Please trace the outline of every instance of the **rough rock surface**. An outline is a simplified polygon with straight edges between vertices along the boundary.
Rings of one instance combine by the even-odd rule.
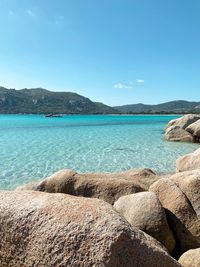
[[[200,223],[196,213],[193,208],[190,202],[186,196],[174,181],[171,179],[164,178],[156,182],[150,187],[150,191],[156,193],[163,207],[165,208],[168,222],[171,229],[172,229],[174,236],[176,240],[176,255],[180,255],[189,249],[196,248],[200,246]]]
[[[199,142],[200,140],[198,136],[200,133],[200,115],[198,114],[189,114],[177,119],[175,119],[170,121],[165,129],[165,139],[169,141],[173,141],[192,142]]]
[[[115,203],[114,207],[120,214],[124,216],[127,221],[133,226],[145,232],[159,241],[167,248],[170,253],[172,252],[175,246],[175,241],[172,233],[168,225],[166,218],[165,212],[161,205],[161,204],[155,193],[151,192],[143,192],[120,197]]]
[[[177,126],[183,129],[185,129],[191,124],[195,122],[200,119],[200,115],[196,114],[187,114],[180,118],[175,119],[170,121],[167,126],[166,129],[169,127],[173,126]]]
[[[180,257],[179,262],[182,265],[180,266],[187,267],[200,267],[200,248],[196,249],[190,250],[186,252]]]
[[[143,191],[147,191],[150,185],[161,178],[154,173],[154,172],[148,169],[141,169],[137,170],[132,170],[120,173],[101,173],[79,174],[73,171],[69,170],[62,170],[43,180],[32,186],[21,186],[16,190],[25,190],[30,189],[39,191],[43,191],[51,193],[64,193],[79,196],[99,198],[111,204],[113,204],[120,196]]]
[[[176,163],[176,171],[179,172],[187,171],[191,170],[200,169],[200,148],[198,149],[192,153],[190,153],[178,159]]]
[[[165,140],[171,141],[175,141],[190,142],[194,142],[195,140],[194,138],[190,133],[183,129],[178,126],[170,126],[172,127],[168,127],[165,133]]]
[[[186,129],[188,132],[192,134],[192,137],[193,135],[196,139],[196,140],[200,141],[200,118],[199,120],[189,125]]]
[[[173,259],[163,250],[153,242],[151,237],[140,231],[132,228],[120,215],[115,212],[109,204],[97,199],[91,199],[71,196],[63,194],[50,194],[41,192],[27,191],[16,191],[12,192],[0,192],[0,267],[12,267],[16,266],[27,267],[37,266],[38,267],[51,266],[55,267],[78,266],[95,266],[136,267],[140,266],[147,267],[175,267],[180,265]]]
[[[192,207],[197,215],[197,216],[200,220],[200,169],[198,170],[197,170],[182,172],[176,174],[170,177],[170,179],[172,179],[185,195],[189,201],[192,206]],[[199,239],[200,237],[200,228],[199,230]]]

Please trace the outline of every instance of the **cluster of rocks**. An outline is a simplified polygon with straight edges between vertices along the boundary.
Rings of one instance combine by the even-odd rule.
[[[173,141],[192,142],[200,142],[200,115],[194,114],[189,114],[180,118],[172,120],[169,122],[165,130],[165,139],[169,141]]]
[[[18,187],[15,191],[0,191],[0,267],[20,266],[24,267],[35,266],[77,266],[144,267],[200,267],[200,148],[198,150],[177,160],[175,174],[159,175],[149,169],[132,170],[120,173],[100,173],[80,174],[71,170],[62,170],[40,181]]]

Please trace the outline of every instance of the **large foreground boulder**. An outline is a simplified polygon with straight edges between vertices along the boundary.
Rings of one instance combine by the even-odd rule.
[[[177,256],[181,255],[181,254],[190,249],[196,248],[200,246],[200,222],[198,217],[195,211],[190,202],[190,201],[179,187],[177,183],[171,179],[164,178],[156,182],[150,187],[150,191],[153,191],[158,197],[163,207],[165,208],[168,222],[171,229],[172,229],[174,236],[176,240],[176,248],[175,252]]]
[[[150,185],[161,178],[152,171],[147,169],[132,170],[120,173],[99,173],[79,174],[71,170],[66,169],[57,172],[51,176],[46,178],[40,182],[30,185],[22,186],[16,189],[19,190],[31,190],[42,191],[52,193],[64,193],[79,196],[99,198],[111,204],[113,204],[120,196],[143,191],[147,191]]]
[[[176,168],[177,172],[189,171],[191,170],[200,169],[200,148],[195,151],[196,152],[190,153],[184,156],[177,160],[176,164]]]
[[[187,267],[200,267],[200,248],[196,249],[190,250],[186,252],[180,257],[179,262],[182,265],[180,266]]]
[[[161,205],[161,204],[155,193],[151,192],[143,192],[120,197],[115,203],[114,207],[120,214],[124,216],[127,221],[133,226],[145,232],[159,241],[167,248],[170,253],[172,252],[175,246],[175,241],[172,233],[168,225],[166,218],[165,212]]]
[[[91,199],[71,196],[63,194],[51,194],[39,192],[28,191],[0,192],[0,267],[12,267],[16,266],[27,267],[36,266],[40,267],[49,266],[57,267],[76,266],[85,266],[136,267],[140,266],[147,267],[176,267],[180,265],[155,243],[151,237],[140,231],[132,228],[120,215],[115,212],[109,204],[97,199]]]

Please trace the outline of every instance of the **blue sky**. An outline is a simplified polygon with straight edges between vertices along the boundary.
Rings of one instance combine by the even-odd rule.
[[[73,91],[88,97],[95,101],[100,101],[110,105],[130,104],[139,102],[154,104],[172,100],[183,99],[187,100],[200,101],[200,0],[194,0],[114,0],[0,0],[0,85],[10,88],[41,87],[56,91]]]

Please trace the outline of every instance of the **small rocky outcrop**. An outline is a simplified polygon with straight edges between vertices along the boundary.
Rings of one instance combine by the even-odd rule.
[[[200,115],[198,114],[188,114],[186,115],[185,115],[179,118],[171,120],[168,124],[166,128],[167,129],[169,127],[173,126],[177,126],[183,129],[185,129],[191,124],[195,122],[200,119]]]
[[[58,266],[62,267],[67,266],[82,266],[135,267],[139,266],[148,267],[179,267],[179,263],[169,256],[152,238],[141,231],[134,229],[117,213],[112,208],[109,204],[97,199],[91,199],[61,194],[52,194],[30,191],[15,191],[13,192],[0,192],[0,255],[1,267],[8,267],[19,266],[23,267],[36,266]]]
[[[169,122],[165,130],[165,140],[172,141],[192,142],[199,142],[199,140],[200,140],[198,136],[200,132],[199,130],[200,128],[200,115],[193,114],[189,114],[180,118],[172,120]]]
[[[176,171],[179,172],[188,171],[198,169],[200,169],[200,148],[198,149],[192,153],[185,155],[177,160],[176,165]]]
[[[200,267],[200,248],[196,249],[190,250],[186,252],[180,257],[179,262],[180,263],[182,267]]]
[[[165,136],[165,140],[170,141],[175,141],[190,142],[194,142],[195,140],[194,138],[190,133],[183,129],[178,126],[171,126],[166,129]]]
[[[190,249],[197,248],[200,246],[200,221],[190,201],[187,197],[179,187],[176,180],[174,176],[172,179],[163,178],[156,182],[150,187],[150,191],[154,192],[158,197],[163,207],[165,208],[168,222],[171,229],[172,229],[176,242],[175,254],[180,255],[186,251]],[[188,195],[189,197],[189,190]]]
[[[172,252],[175,246],[175,241],[172,233],[168,225],[166,218],[165,212],[161,205],[161,204],[155,193],[151,192],[143,192],[120,197],[115,203],[114,206],[115,210],[125,217],[126,220],[133,226],[145,232],[159,241],[167,248],[170,253]]]
[[[200,142],[200,118],[199,120],[189,125],[186,129],[186,132],[187,130],[190,134],[191,132],[192,137],[193,135],[194,137],[196,140],[196,141]]]
[[[21,186],[16,190],[31,190],[42,191],[52,193],[64,193],[77,196],[92,197],[101,199],[111,204],[113,204],[121,196],[144,191],[147,191],[150,185],[161,178],[154,173],[154,172],[148,169],[141,169],[137,170],[131,170],[126,172],[118,173],[101,173],[79,174],[71,170],[62,170],[56,173],[51,176],[46,178],[40,182],[30,185]]]

